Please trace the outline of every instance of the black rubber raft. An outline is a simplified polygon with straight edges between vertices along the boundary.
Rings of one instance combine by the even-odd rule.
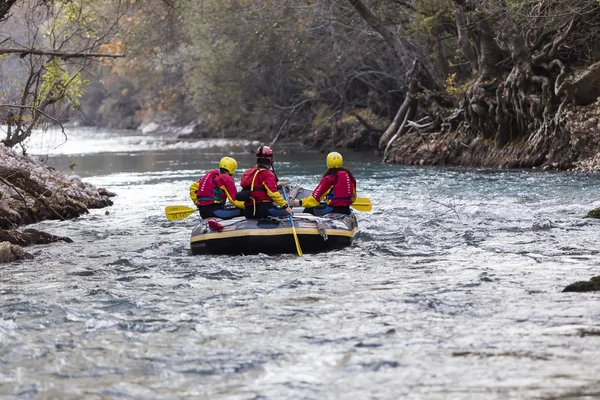
[[[232,219],[223,220],[216,218],[210,222],[205,220],[195,226],[191,235],[191,250],[194,255],[207,254],[269,254],[296,253],[297,250],[289,217],[271,217],[259,220],[250,220],[243,217],[237,217]],[[352,213],[348,215],[332,213],[324,216],[316,216],[295,211],[293,220],[296,233],[303,253],[314,253],[328,251],[346,247],[352,244],[358,231],[356,216]]]

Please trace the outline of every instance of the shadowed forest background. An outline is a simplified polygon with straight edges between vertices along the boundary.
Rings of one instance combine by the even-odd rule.
[[[24,142],[36,126],[55,123],[152,130],[193,127],[192,137],[250,137],[272,143],[290,138],[314,149],[349,148],[378,149],[385,161],[408,164],[437,164],[596,170],[599,158],[598,128],[600,84],[600,4],[587,0],[499,1],[441,0],[409,1],[395,0],[259,1],[227,0],[70,1],[14,0],[0,2],[2,21],[0,41],[1,111],[9,132],[4,142],[11,147]]]

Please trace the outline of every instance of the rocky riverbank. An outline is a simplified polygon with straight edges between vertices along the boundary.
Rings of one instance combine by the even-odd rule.
[[[466,133],[464,127],[447,132],[436,132],[424,134],[408,134],[398,139],[392,144],[384,162],[408,165],[445,165],[475,167],[506,168],[524,168],[579,171],[580,172],[600,172],[600,100],[588,105],[568,105],[562,113],[556,117],[558,128],[556,134],[540,140],[533,134],[528,138],[515,141],[499,146],[492,138],[486,137],[485,133],[475,136]]]
[[[23,156],[11,149],[0,145],[0,263],[30,257],[21,247],[36,244],[48,243],[61,240],[72,241],[70,239],[31,229],[21,230],[22,226],[50,219],[63,220],[75,218],[89,212],[89,209],[106,207],[113,204],[111,199],[115,194],[85,182],[75,175],[68,175],[47,166],[35,157]]]

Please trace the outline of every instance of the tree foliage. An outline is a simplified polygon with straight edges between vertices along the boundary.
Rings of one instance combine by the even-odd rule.
[[[79,49],[128,54],[126,58],[105,59],[91,68],[77,69],[83,64],[66,56],[28,53],[20,60],[30,60],[29,74],[36,77],[36,97],[59,93],[70,102],[81,96],[80,86],[90,79],[92,88],[81,99],[81,109],[92,124],[117,120],[129,127],[156,120],[177,124],[196,123],[206,135],[246,136],[253,134],[276,138],[327,131],[322,127],[342,125],[354,121],[377,138],[379,148],[389,156],[394,143],[414,134],[458,132],[470,140],[479,137],[499,148],[516,141],[524,141],[542,155],[564,130],[564,122],[560,118],[573,103],[582,103],[596,94],[577,76],[599,59],[599,4],[585,0],[500,1],[484,0],[324,0],[300,1],[194,0],[127,2],[30,1],[27,32],[36,32],[36,43],[61,52]],[[7,79],[5,96],[28,79]],[[43,82],[67,82],[69,90],[59,84],[50,91],[41,88]],[[387,122],[387,130],[371,126],[369,118]],[[20,106],[20,94],[32,92],[20,90],[10,101]],[[326,145],[338,145],[332,130]],[[42,105],[26,95],[28,105]],[[43,26],[47,35],[40,35],[35,26]],[[2,62],[3,66],[22,61],[14,59]],[[22,16],[16,14],[5,23]]]
[[[274,2],[214,1],[190,2],[185,5],[184,31],[188,37],[185,64],[187,86],[200,115],[211,130],[242,133],[251,130],[266,131],[274,135],[283,128],[286,133],[306,132],[313,120],[326,108],[339,117],[356,107],[371,108],[378,114],[387,116],[402,98],[403,73],[407,66],[396,63],[397,59],[382,41],[362,26],[362,21],[345,2],[335,1],[300,2],[289,0]]]
[[[24,0],[10,4],[9,8],[0,8],[0,17],[4,17],[0,32],[0,54],[6,54],[1,66],[2,86],[0,97],[0,109],[3,113],[6,126],[6,136],[2,143],[11,147],[24,142],[32,133],[35,128],[46,122],[58,122],[56,116],[64,103],[77,107],[86,82],[81,73],[97,56],[120,56],[116,54],[105,54],[97,51],[116,34],[119,20],[126,14],[128,8],[121,1],[97,2],[80,0],[52,1]]]

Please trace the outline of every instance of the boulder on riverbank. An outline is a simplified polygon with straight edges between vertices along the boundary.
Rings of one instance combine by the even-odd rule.
[[[0,145],[0,241],[6,241],[14,245],[23,245],[48,243],[59,240],[70,241],[70,239],[58,237],[50,234],[29,229],[22,231],[16,230],[21,226],[50,219],[64,220],[74,218],[89,212],[89,209],[106,207],[113,204],[110,198],[115,195],[103,189],[82,181],[78,176],[74,175],[69,176],[46,165],[34,157],[24,156],[7,147]],[[6,249],[5,254],[10,250]]]
[[[62,241],[72,244],[73,240],[67,237],[61,237],[33,229],[26,229],[22,231],[14,230],[8,230],[0,229],[0,242],[8,242],[15,245],[22,246],[26,246],[38,244],[45,244]]]
[[[600,219],[600,208],[596,208],[592,210],[588,212],[588,214],[583,218],[589,218]]]
[[[592,278],[588,281],[579,281],[569,285],[562,291],[564,292],[583,292],[596,291],[600,291],[600,275]]]
[[[25,253],[21,247],[17,245],[12,244],[8,242],[0,242],[0,263],[7,263],[22,259],[29,258],[33,257],[27,253]]]

